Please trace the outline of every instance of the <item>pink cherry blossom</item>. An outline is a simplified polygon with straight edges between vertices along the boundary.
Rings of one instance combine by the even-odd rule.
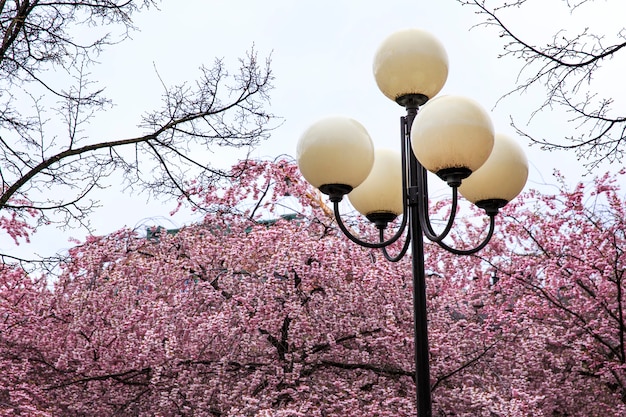
[[[415,398],[410,258],[391,264],[378,252],[358,247],[340,234],[323,197],[304,182],[293,163],[282,160],[275,162],[246,161],[233,168],[231,181],[206,187],[190,183],[190,192],[204,200],[205,221],[170,234],[154,230],[148,239],[128,230],[90,239],[72,249],[59,277],[33,277],[7,264],[0,271],[0,414],[50,416],[347,416],[415,416]],[[613,176],[603,176],[595,182],[551,195],[530,192],[504,208],[493,242],[476,257],[457,257],[427,243],[427,261],[433,404],[435,416],[625,416],[626,396],[624,294],[625,202]],[[472,218],[463,227],[458,242],[475,238],[481,232]],[[368,225],[351,216],[350,228],[367,236]]]

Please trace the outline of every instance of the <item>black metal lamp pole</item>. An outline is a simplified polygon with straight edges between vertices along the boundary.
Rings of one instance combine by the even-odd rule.
[[[428,213],[425,209],[420,210],[420,201],[427,203],[428,195],[426,176],[426,172],[409,148],[408,156],[409,162],[408,179],[408,192],[409,238],[411,242],[413,289],[414,333],[418,417],[432,417],[429,354],[426,283],[422,224],[428,221]],[[493,233],[496,210],[489,213],[491,221],[488,234],[481,244],[471,250],[461,251],[444,246],[448,250],[456,254],[469,254],[477,252],[487,244]],[[417,109],[407,108],[408,115],[402,118],[402,133],[403,149],[408,145],[408,135]],[[441,244],[441,237],[432,239]],[[454,187],[454,198],[456,206],[456,187]],[[423,208],[428,204],[422,204]]]
[[[408,199],[407,203],[409,219],[409,236],[406,238],[411,240],[413,290],[414,345],[415,355],[415,372],[417,403],[417,415],[423,417],[432,417],[432,411],[430,377],[428,327],[426,288],[423,233],[420,220],[419,199],[427,199],[427,190],[422,188],[426,185],[418,183],[417,178],[423,175],[425,179],[425,170],[417,160],[409,148],[404,153],[404,158],[408,157],[409,161],[408,178]],[[408,135],[417,109],[407,109],[407,116],[401,118],[401,132],[403,149],[408,145]]]
[[[397,262],[411,250],[412,257],[414,336],[416,370],[417,412],[420,417],[432,417],[426,287],[424,260],[424,236],[453,254],[467,256],[484,248],[494,233],[496,213],[523,189],[528,173],[528,162],[520,146],[505,135],[495,134],[489,116],[476,102],[459,96],[435,97],[447,79],[448,65],[445,49],[433,36],[419,29],[407,29],[392,34],[382,44],[375,56],[373,68],[376,81],[382,93],[406,109],[406,116],[401,117],[401,155],[375,152],[371,138],[363,126],[354,119],[337,116],[322,119],[308,128],[299,139],[296,153],[299,168],[306,180],[330,198],[338,226],[349,239],[362,246],[381,250],[388,261]],[[462,191],[465,198],[484,210],[489,218],[489,229],[483,241],[472,249],[455,249],[443,241],[452,229],[457,211],[458,190],[463,181]],[[437,234],[430,222],[427,170],[434,172],[452,188],[451,213],[445,227]],[[338,205],[348,193],[351,204],[379,229],[379,242],[366,242],[353,235],[342,221]],[[402,220],[393,236],[387,239],[385,233],[387,226],[401,214]],[[405,241],[398,254],[390,254],[386,248],[404,236]]]
[[[367,216],[379,229],[380,240],[376,243],[363,241],[352,234],[343,223],[339,209],[339,203],[348,190],[339,185],[327,185],[320,187],[321,191],[328,194],[333,205],[335,217],[341,230],[352,241],[362,246],[382,250],[386,259],[395,263],[405,256],[410,246],[412,255],[414,333],[415,361],[416,365],[415,376],[417,395],[418,417],[431,417],[432,411],[429,359],[428,325],[425,270],[424,259],[424,236],[453,254],[466,255],[475,253],[485,247],[493,235],[495,224],[495,216],[500,208],[506,204],[507,200],[495,199],[483,201],[476,204],[485,210],[490,219],[490,225],[486,236],[480,244],[470,250],[462,250],[450,247],[442,241],[449,233],[453,224],[456,212],[458,197],[457,189],[463,178],[470,174],[462,170],[454,170],[439,175],[451,185],[453,193],[451,215],[442,233],[436,234],[432,228],[428,214],[427,170],[420,164],[411,149],[409,136],[412,124],[418,110],[418,104],[426,101],[418,98],[417,100],[405,100],[407,115],[401,118],[401,142],[403,174],[404,216],[398,231],[387,241],[383,236],[388,224],[397,217],[389,213],[373,213]],[[392,256],[385,249],[404,235],[406,240],[399,254]]]

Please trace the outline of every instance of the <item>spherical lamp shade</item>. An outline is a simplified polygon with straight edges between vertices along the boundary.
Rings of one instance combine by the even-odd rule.
[[[354,189],[348,196],[349,199],[354,208],[362,214],[370,218],[372,214],[380,214],[384,215],[389,214],[392,219],[403,212],[402,169],[402,165],[401,156],[399,152],[388,149],[376,149],[374,164],[370,173],[366,180],[359,186]]]
[[[402,104],[401,98],[410,95],[421,95],[428,99],[434,97],[441,89],[446,81],[448,73],[448,56],[443,46],[431,33],[418,29],[407,29],[396,32],[385,39],[376,52],[373,64],[374,75],[379,88],[385,96]]]
[[[302,134],[297,145],[296,156],[298,166],[305,179],[312,185],[329,194],[327,186],[338,186],[343,190],[342,194],[348,193],[363,182],[368,175],[374,162],[374,152],[373,143],[366,129],[357,121],[348,117],[335,116],[322,119],[311,126]]]
[[[528,175],[528,162],[524,152],[518,143],[508,136],[501,134],[496,134],[494,147],[488,161],[469,177],[465,179],[459,188],[459,192],[468,200],[484,208],[490,205],[498,208],[503,206],[517,196],[524,188]]]
[[[437,97],[422,107],[414,120],[411,131],[411,143],[414,154],[423,166],[430,171],[447,180],[446,176],[451,173],[458,176],[462,179],[468,176],[485,162],[490,155],[494,142],[494,129],[490,118],[486,111],[475,101],[465,97],[449,95]]]

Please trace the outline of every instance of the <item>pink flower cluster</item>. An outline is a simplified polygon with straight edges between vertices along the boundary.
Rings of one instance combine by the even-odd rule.
[[[2,416],[290,416],[414,416],[415,399],[410,259],[390,264],[377,252],[359,248],[339,234],[320,195],[301,179],[294,164],[284,160],[273,163],[247,161],[234,168],[230,183],[205,188],[195,185],[191,192],[202,198],[209,213],[203,223],[181,229],[177,234],[156,233],[149,240],[126,229],[105,237],[94,237],[73,249],[54,288],[16,268],[5,264],[0,271],[0,409]],[[624,289],[625,203],[611,177],[602,177],[594,184],[548,197],[531,192],[504,211],[496,238],[480,256],[459,258],[426,244],[434,416],[617,416],[626,415],[626,331]],[[284,217],[286,207],[297,211],[297,216]],[[476,233],[469,222],[466,234]],[[355,231],[366,227],[355,222]]]

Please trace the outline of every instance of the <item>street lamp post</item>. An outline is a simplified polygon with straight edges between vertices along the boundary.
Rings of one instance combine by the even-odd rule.
[[[415,357],[418,416],[428,417],[432,416],[424,255],[424,236],[454,254],[461,255],[473,254],[485,247],[493,234],[497,212],[522,190],[527,179],[528,165],[523,151],[511,138],[495,133],[489,116],[477,103],[464,97],[452,96],[435,97],[447,80],[448,60],[444,47],[430,34],[417,28],[395,32],[383,42],[376,53],[373,68],[377,83],[383,93],[406,109],[406,116],[401,117],[401,152],[374,150],[372,140],[363,126],[355,120],[339,116],[322,119],[308,128],[300,138],[297,148],[297,161],[301,172],[307,181],[329,196],[338,226],[349,239],[364,247],[381,249],[387,261],[397,262],[410,251],[412,258]],[[457,249],[444,242],[454,223],[459,193],[484,210],[489,219],[489,228],[484,239],[471,249]],[[427,170],[436,174],[450,186],[452,192],[451,213],[446,225],[440,233],[436,233],[429,220]],[[356,209],[378,228],[379,240],[375,242],[364,241],[355,236],[342,222],[339,204],[346,194]],[[401,214],[402,219],[396,232],[388,239],[384,231]],[[404,236],[404,242],[398,254],[391,254],[386,248]]]

